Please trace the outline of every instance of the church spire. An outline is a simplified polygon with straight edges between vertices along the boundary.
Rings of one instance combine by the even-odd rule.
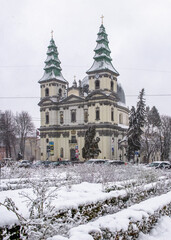
[[[67,82],[62,75],[61,70],[62,72],[62,70],[60,66],[61,63],[58,57],[59,53],[58,54],[57,48],[55,42],[53,38],[53,31],[51,31],[51,38],[50,43],[48,47],[47,54],[47,58],[46,58],[44,70],[45,70],[43,77],[38,81],[40,82],[50,80],[60,80],[66,82]]]
[[[108,44],[109,43],[108,38],[106,33],[105,28],[103,24],[103,14],[102,16],[102,23],[100,27],[99,31],[97,35],[97,41],[96,39],[97,44],[95,49],[94,50],[95,54],[94,58],[94,62],[92,66],[87,72],[88,73],[93,73],[98,72],[104,70],[102,71],[108,70],[114,74],[114,75],[118,76],[119,74],[113,66],[112,63],[112,59],[110,56],[111,51],[110,50]]]

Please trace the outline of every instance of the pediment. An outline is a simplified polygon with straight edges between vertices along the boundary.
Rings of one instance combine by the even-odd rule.
[[[86,97],[89,99],[97,98],[101,97],[105,98],[103,97],[108,97],[110,94],[111,93],[107,94],[106,93],[99,90],[97,90],[92,92]]]
[[[38,104],[39,106],[43,104],[44,106],[44,104],[48,105],[49,104],[53,104],[57,102],[56,98],[50,97],[52,98],[48,97],[43,97],[45,98],[42,98]]]
[[[59,102],[61,103],[74,102],[83,102],[84,100],[84,98],[79,96],[73,95],[73,94],[67,97],[61,101]]]

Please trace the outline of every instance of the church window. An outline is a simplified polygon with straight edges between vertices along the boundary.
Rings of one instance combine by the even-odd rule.
[[[71,136],[71,143],[77,143],[77,141],[76,136],[72,135],[74,136]]]
[[[45,91],[45,96],[49,96],[49,88],[46,88]]]
[[[114,109],[112,107],[111,112],[111,121],[114,121]]]
[[[84,111],[84,122],[88,122],[88,110],[86,108]]]
[[[45,117],[46,124],[49,124],[49,113],[47,111]]]
[[[96,120],[100,120],[100,111],[98,106],[96,109]]]
[[[95,89],[100,89],[100,82],[101,81],[97,80],[95,82]]]
[[[123,114],[120,113],[119,116],[119,124],[123,124]]]
[[[63,112],[61,110],[60,115],[60,124],[63,124],[64,122]]]
[[[113,91],[114,85],[113,81],[111,81],[111,91]]]
[[[60,87],[59,92],[59,97],[62,97],[62,89]]]
[[[71,110],[71,122],[76,122],[76,110]]]
[[[64,154],[64,149],[62,147],[60,150],[60,157],[63,158]]]

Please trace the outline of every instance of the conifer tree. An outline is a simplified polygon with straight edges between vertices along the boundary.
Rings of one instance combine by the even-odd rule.
[[[136,119],[136,124],[137,122],[136,131],[137,138],[136,142],[137,150],[140,150],[141,146],[141,137],[143,133],[143,128],[146,121],[146,115],[145,104],[144,93],[144,89],[142,89],[140,93],[138,99],[140,100],[137,102]]]
[[[154,105],[151,110],[148,112],[147,116],[147,120],[149,123],[150,124],[155,127],[159,127],[161,124],[161,119],[158,111],[156,107]]]
[[[145,106],[144,93],[144,89],[142,89],[140,93],[138,98],[139,100],[137,103],[137,109],[134,107],[131,108],[129,120],[129,127],[127,133],[128,144],[127,151],[127,155],[129,161],[132,157],[134,159],[135,150],[139,152],[141,147],[141,137],[143,133],[143,129],[145,121],[146,115]]]
[[[127,155],[129,162],[130,160],[130,159],[134,157],[135,148],[134,146],[135,144],[134,145],[135,138],[134,140],[135,136],[135,131],[134,127],[136,126],[136,120],[135,116],[136,116],[135,112],[135,108],[136,107],[132,106],[129,117],[129,127],[127,132],[128,142]]]
[[[85,159],[88,159],[97,157],[101,151],[98,146],[98,142],[100,141],[100,138],[98,137],[95,138],[96,132],[95,126],[90,126],[86,132],[85,135],[85,144],[83,148],[82,149],[82,154]]]

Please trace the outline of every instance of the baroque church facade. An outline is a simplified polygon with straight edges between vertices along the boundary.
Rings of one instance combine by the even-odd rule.
[[[98,157],[101,159],[120,159],[125,160],[125,151],[124,147],[119,145],[119,141],[124,138],[128,125],[128,113],[129,111],[125,104],[125,95],[121,85],[119,84],[117,79],[119,74],[112,64],[112,60],[110,56],[111,52],[109,46],[108,36],[102,23],[99,29],[97,36],[95,52],[93,64],[89,70],[87,70],[85,78],[77,83],[75,79],[71,87],[69,87],[68,81],[63,77],[60,65],[61,63],[58,57],[58,52],[52,35],[47,52],[47,58],[45,62],[44,75],[39,81],[41,92],[41,98],[39,103],[41,116],[40,137],[41,135],[41,160],[45,160],[48,159],[54,161],[61,159],[78,160],[83,161],[82,151],[85,141],[85,133],[90,126],[94,125],[96,129],[96,137],[100,138],[98,145],[101,152]]]

